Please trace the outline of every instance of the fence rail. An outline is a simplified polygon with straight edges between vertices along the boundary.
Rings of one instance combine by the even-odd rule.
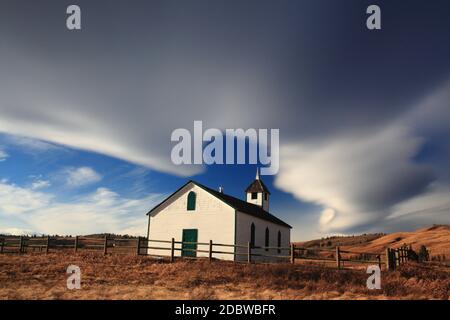
[[[137,255],[144,255],[169,257],[172,263],[175,259],[175,252],[181,251],[182,256],[187,253],[192,253],[188,256],[196,258],[198,253],[206,254],[210,261],[216,258],[215,255],[233,255],[237,257],[244,257],[243,261],[249,263],[256,262],[255,257],[275,259],[281,261],[293,263],[297,260],[305,260],[329,262],[335,262],[335,266],[339,269],[343,268],[345,263],[367,263],[378,264],[380,268],[384,265],[386,269],[393,270],[401,264],[409,260],[411,248],[406,246],[396,249],[387,248],[384,254],[343,250],[339,246],[334,249],[300,247],[292,243],[289,247],[253,246],[249,243],[245,245],[236,245],[210,242],[185,242],[172,240],[164,240],[148,239],[140,237],[136,238],[88,237],[83,236],[67,237],[38,237],[9,236],[0,238],[0,253],[16,253],[39,252],[48,253],[55,250],[65,250],[70,249],[77,253],[80,249],[99,251],[104,254],[113,253],[133,253]],[[148,250],[155,250],[170,251],[169,255],[159,255],[149,254]],[[233,251],[226,251],[220,248],[233,248]],[[186,245],[194,245],[187,249]]]

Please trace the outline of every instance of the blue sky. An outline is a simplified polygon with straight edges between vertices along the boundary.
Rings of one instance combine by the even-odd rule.
[[[82,214],[77,207],[80,203],[90,207],[96,214],[98,221],[87,222],[92,232],[128,232],[134,234],[145,235],[146,229],[145,213],[189,179],[192,179],[216,189],[220,186],[224,187],[227,193],[244,200],[244,189],[255,179],[256,165],[209,165],[202,173],[189,177],[184,177],[163,173],[98,153],[82,151],[43,141],[17,136],[0,134],[0,144],[3,156],[0,162],[0,172],[2,193],[9,192],[11,197],[10,203],[0,203],[2,221],[1,226],[3,232],[49,233],[83,234],[87,225],[82,222],[78,225],[73,221],[74,217]],[[264,176],[263,180],[269,187],[272,193],[270,210],[289,223],[297,222],[300,212],[301,220],[307,221],[309,214],[317,210],[317,206],[296,201],[293,196],[273,188],[273,176]],[[49,226],[39,220],[46,208],[61,209],[57,216],[58,222],[55,227]],[[99,190],[114,193],[116,199],[104,209],[99,203],[112,195],[106,193],[94,203],[89,199],[99,194]],[[135,202],[125,216],[117,218],[115,204],[125,205]],[[109,215],[120,222],[110,230]],[[307,237],[299,230],[294,232],[303,238]],[[36,214],[37,218],[30,223],[29,217]],[[66,213],[70,220],[65,224]],[[19,203],[23,201],[24,209]]]
[[[78,0],[82,16],[82,30],[70,31],[65,27],[66,9],[73,1],[42,1],[18,0],[0,5],[0,232],[38,232],[55,234],[105,232],[145,234],[145,212],[189,179],[197,180],[213,188],[223,185],[226,193],[243,198],[243,191],[255,176],[255,165],[176,166],[170,159],[171,133],[178,128],[192,129],[195,120],[202,120],[205,128],[230,129],[280,129],[280,169],[277,175],[263,178],[272,192],[271,211],[293,226],[293,240],[300,240],[329,235],[410,230],[435,223],[450,223],[450,55],[450,1],[410,0],[407,5],[400,1],[380,1],[382,30],[366,29],[366,9],[373,2],[364,0],[335,1],[331,0],[252,0],[237,2],[217,0],[166,0],[118,2]]]

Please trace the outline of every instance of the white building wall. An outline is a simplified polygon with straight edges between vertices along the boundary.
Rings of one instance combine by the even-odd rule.
[[[290,247],[290,228],[283,226],[240,212],[237,212],[236,221],[237,226],[236,231],[236,244],[247,246],[247,245],[251,238],[251,224],[255,223],[255,246],[265,246],[265,232],[267,226],[269,229],[269,247],[277,247],[278,243],[277,242],[278,231],[281,231],[281,247]],[[252,249],[252,253],[279,256],[289,256],[289,250],[282,250],[279,254],[277,249],[270,249],[267,251],[264,249]],[[265,257],[252,257],[252,261],[265,261],[269,262],[278,261],[283,261],[288,262],[288,259],[273,258]],[[236,252],[239,253],[244,253],[244,255],[236,255],[236,260],[240,261],[247,260],[247,248],[238,248]]]
[[[265,211],[269,211],[270,196],[267,192],[267,200],[264,200],[264,194],[260,192],[257,193],[257,197],[256,199],[252,199],[251,196],[251,192],[250,192],[246,194],[246,200],[249,204],[250,203],[261,206]]]
[[[192,183],[190,183],[181,190],[154,212],[150,218],[149,235],[149,239],[158,240],[171,240],[172,236],[177,241],[182,241],[182,229],[198,229],[198,242],[209,243],[209,239],[215,243],[230,244],[234,244],[235,220],[235,210],[203,189]],[[196,192],[196,211],[187,211],[187,196],[190,191]],[[147,254],[158,255],[170,255],[170,250],[163,250],[149,249]],[[214,258],[229,260],[234,260],[234,254],[213,254]],[[162,243],[150,242],[148,246],[170,248],[170,243]],[[213,247],[213,250],[234,253],[234,248],[222,247]],[[209,251],[209,245],[198,245],[196,249]],[[197,257],[207,257],[209,253],[202,253],[198,252]],[[175,250],[175,256],[181,256],[181,250]],[[181,248],[181,244],[177,244],[175,248]]]

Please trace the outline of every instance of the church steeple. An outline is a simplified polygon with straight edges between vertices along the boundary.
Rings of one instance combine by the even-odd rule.
[[[259,168],[257,168],[255,180],[245,189],[247,202],[255,204],[261,206],[265,211],[269,211],[269,201],[270,193],[268,189],[263,182],[260,177]]]

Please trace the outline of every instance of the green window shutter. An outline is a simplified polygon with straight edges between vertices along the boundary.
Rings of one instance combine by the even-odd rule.
[[[188,211],[192,211],[195,210],[196,204],[196,193],[191,191],[190,193],[189,191],[187,202],[187,209]]]

